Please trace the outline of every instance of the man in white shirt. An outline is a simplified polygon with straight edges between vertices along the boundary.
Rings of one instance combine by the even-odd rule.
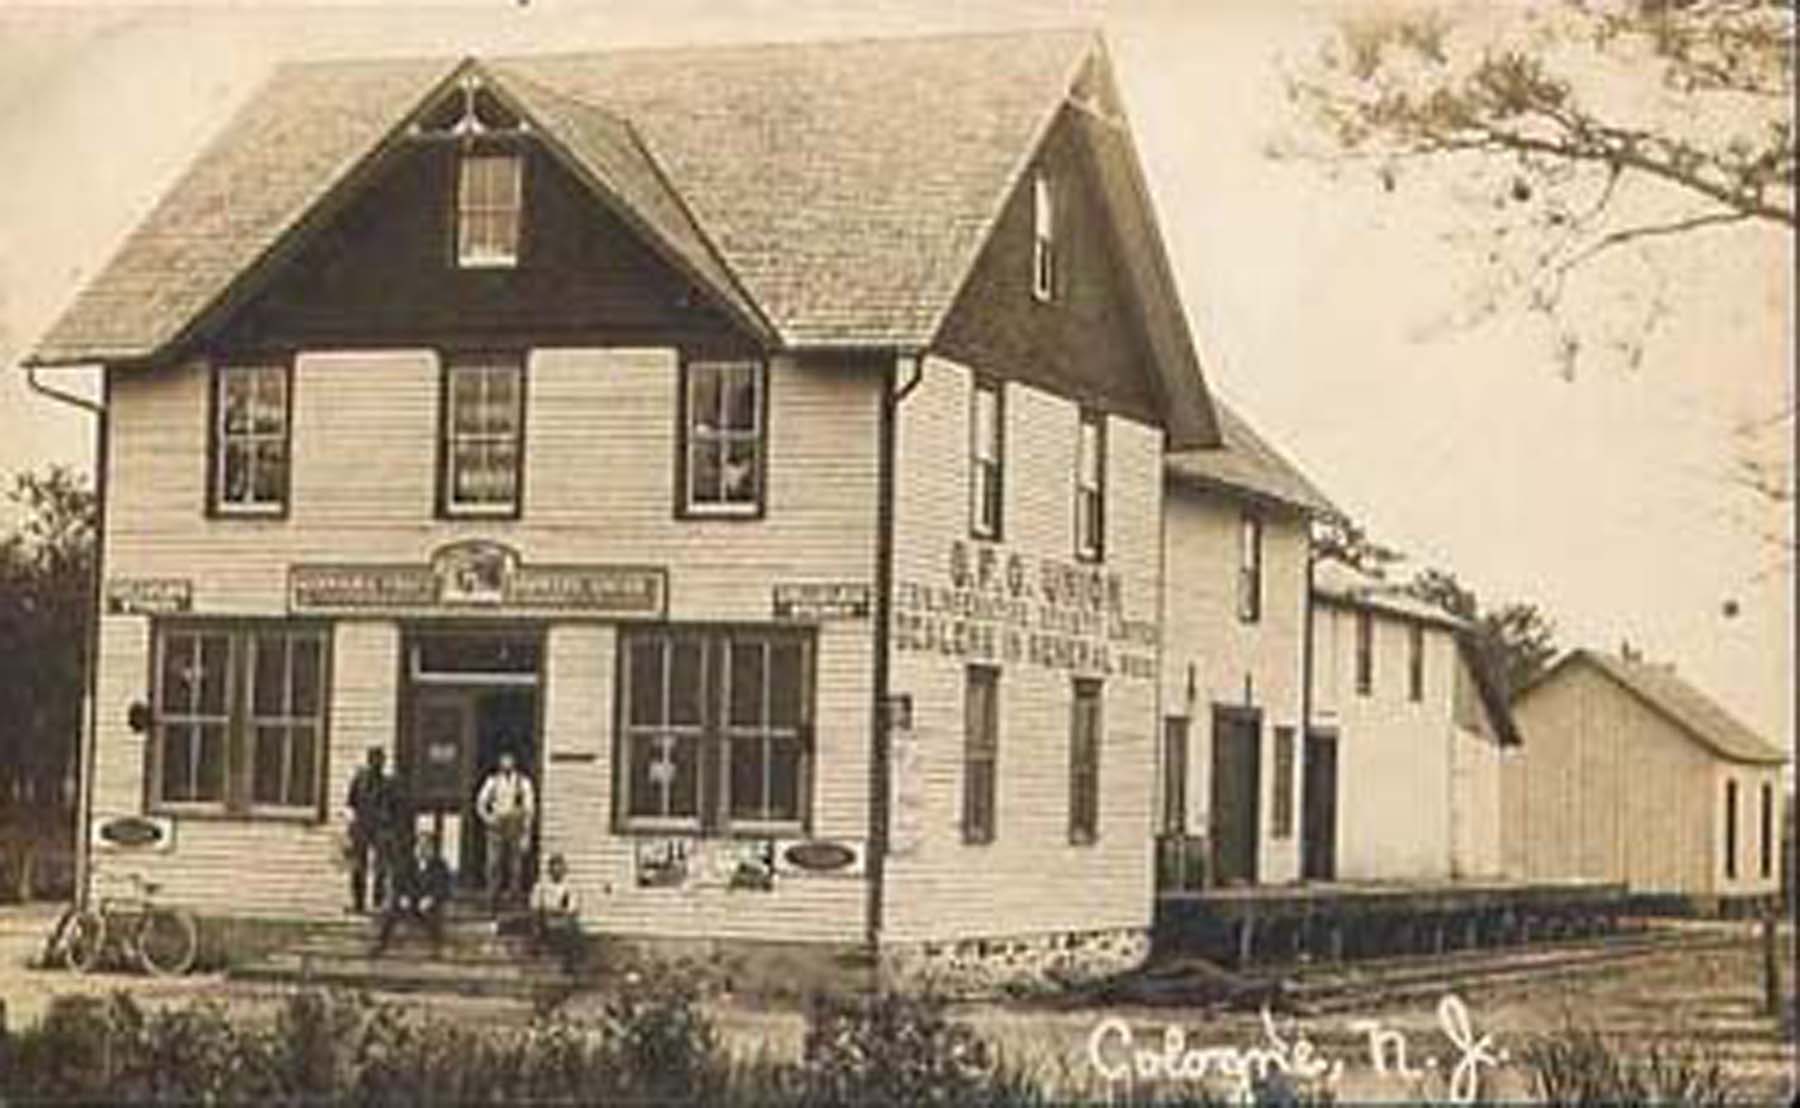
[[[488,832],[487,849],[490,906],[497,914],[504,902],[517,899],[524,879],[522,863],[535,816],[535,792],[530,778],[518,769],[513,753],[507,752],[500,755],[498,766],[483,782],[477,794],[476,812]]]
[[[546,864],[544,874],[533,887],[529,904],[531,911],[531,935],[537,944],[554,950],[560,956],[565,973],[574,974],[584,952],[580,927],[580,900],[578,892],[567,881],[567,865],[561,853],[551,855]]]

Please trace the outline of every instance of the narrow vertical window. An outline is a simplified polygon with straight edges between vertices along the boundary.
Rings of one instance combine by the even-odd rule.
[[[1423,700],[1424,692],[1424,628],[1418,624],[1409,624],[1408,629],[1408,693],[1410,701],[1419,702]]]
[[[1359,695],[1370,695],[1373,687],[1373,615],[1365,609],[1356,612],[1355,633],[1355,688]]]
[[[1032,289],[1034,297],[1042,303],[1054,299],[1056,279],[1055,208],[1051,182],[1046,175],[1039,173],[1034,178],[1033,200],[1034,224]]]
[[[1240,558],[1238,580],[1238,614],[1241,622],[1252,623],[1259,622],[1262,608],[1263,527],[1261,517],[1247,510],[1241,517],[1240,530]]]
[[[201,804],[223,806],[227,799],[227,746],[231,725],[229,691],[232,639],[224,632],[172,631],[159,635],[158,684],[155,697],[155,749],[158,765],[153,777],[155,802],[165,805]]]
[[[1294,797],[1296,749],[1294,728],[1290,726],[1279,726],[1274,729],[1274,748],[1273,801],[1271,809],[1271,836],[1282,840],[1291,837],[1294,830]]]
[[[1102,717],[1100,681],[1078,679],[1074,682],[1072,703],[1070,755],[1069,840],[1079,846],[1097,841]]]
[[[226,366],[217,368],[214,378],[216,419],[211,506],[216,513],[231,515],[275,515],[285,511],[289,485],[289,437],[290,415],[289,376],[285,366]]]
[[[972,665],[966,670],[964,771],[962,831],[965,843],[984,844],[993,842],[996,834],[997,753],[998,737],[997,669]]]
[[[523,158],[515,153],[463,153],[459,159],[456,201],[456,245],[458,265],[465,268],[506,268],[518,263],[521,221]]]
[[[625,781],[625,813],[628,821],[641,826],[698,827],[702,810],[701,778],[708,676],[704,641],[692,636],[644,634],[628,638],[623,661],[623,733]]]
[[[1164,730],[1163,773],[1164,780],[1163,795],[1162,830],[1166,835],[1184,835],[1187,830],[1187,781],[1189,769],[1189,722],[1187,717],[1172,717],[1165,719]]]
[[[1738,783],[1734,780],[1726,781],[1725,804],[1724,866],[1726,879],[1736,879],[1738,872],[1737,856],[1738,836]]]
[[[487,357],[454,361],[446,367],[442,454],[444,468],[440,501],[446,515],[514,515],[519,511],[522,456],[524,373],[520,361],[508,357]]]
[[[1100,560],[1104,554],[1105,502],[1105,417],[1099,412],[1085,411],[1080,419],[1077,462],[1075,518],[1076,522],[1076,555],[1083,560]]]
[[[748,824],[798,824],[802,818],[801,800],[805,773],[804,706],[807,702],[803,644],[798,640],[751,636],[732,638],[725,647],[729,660],[722,673],[728,686],[724,699],[729,821],[735,828]]]
[[[1001,387],[996,381],[977,381],[972,393],[970,489],[971,501],[971,531],[975,537],[997,540],[1001,536],[1004,457],[1003,409]]]
[[[1773,839],[1774,811],[1773,786],[1765,781],[1760,787],[1759,867],[1760,877],[1769,878],[1773,873]]]
[[[321,633],[272,631],[248,636],[249,704],[251,803],[254,807],[305,809],[315,805],[319,791],[320,765],[323,754],[324,704],[322,684],[325,643]]]
[[[766,367],[759,361],[695,361],[684,366],[684,424],[682,428],[683,491],[681,504],[684,514],[754,516],[762,510],[765,457],[765,409]]]

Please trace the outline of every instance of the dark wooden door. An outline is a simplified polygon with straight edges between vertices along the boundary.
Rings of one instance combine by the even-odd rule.
[[[1210,829],[1213,880],[1218,884],[1253,883],[1257,880],[1261,713],[1236,709],[1215,709],[1213,719],[1213,749],[1211,782]]]
[[[1337,805],[1337,734],[1329,731],[1308,731],[1305,744],[1302,807],[1302,877],[1308,880],[1330,881],[1335,878],[1336,817]]]
[[[416,692],[411,715],[412,725],[405,758],[405,788],[416,811],[427,813],[457,813],[463,809],[475,769],[475,708],[471,693],[458,689],[429,689]]]

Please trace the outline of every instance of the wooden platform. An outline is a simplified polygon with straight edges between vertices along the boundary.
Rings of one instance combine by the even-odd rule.
[[[1595,881],[1529,882],[1503,881],[1441,882],[1331,882],[1270,886],[1243,886],[1164,892],[1157,896],[1155,934],[1159,950],[1201,954],[1241,965],[1260,960],[1338,959],[1412,953],[1441,953],[1447,950],[1529,942],[1536,938],[1588,934],[1613,929],[1630,904],[1624,884]]]

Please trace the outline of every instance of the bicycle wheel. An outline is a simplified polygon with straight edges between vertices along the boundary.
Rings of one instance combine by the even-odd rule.
[[[186,973],[194,963],[198,947],[197,929],[192,915],[178,910],[165,908],[152,908],[142,916],[136,932],[136,946],[140,962],[149,973],[160,976],[172,976]]]
[[[77,912],[70,921],[62,941],[62,955],[69,969],[79,973],[90,972],[98,967],[106,945],[106,921],[104,916],[92,910]]]

